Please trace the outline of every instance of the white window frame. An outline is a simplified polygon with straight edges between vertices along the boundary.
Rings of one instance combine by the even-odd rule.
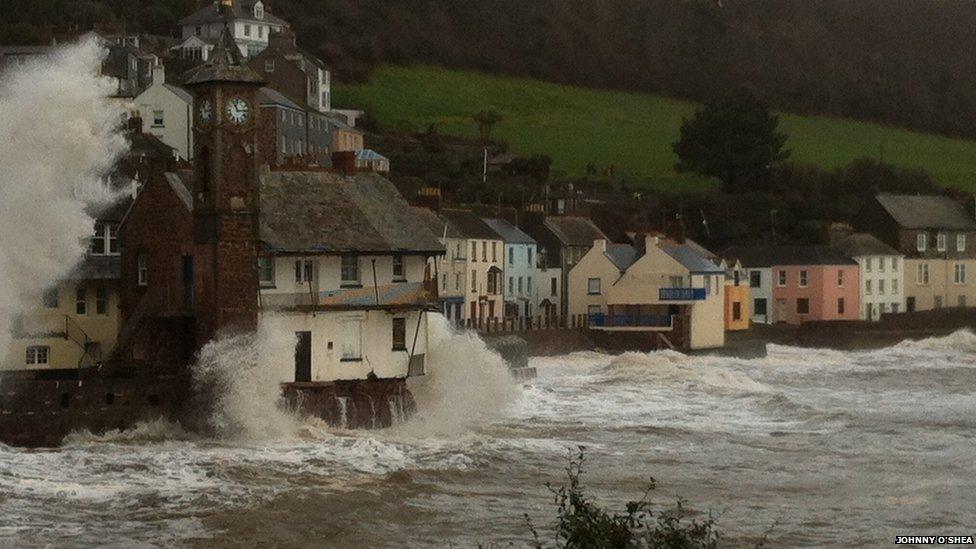
[[[966,234],[957,234],[956,239],[956,252],[966,252]]]
[[[276,284],[275,259],[272,257],[258,257],[259,285],[262,287],[274,287]],[[270,276],[266,278],[265,274],[270,274]]]
[[[966,285],[966,265],[963,263],[956,263],[954,266],[954,284],[959,285]]]
[[[939,232],[937,235],[937,251],[942,252],[946,251],[947,247],[947,239],[945,233]]]
[[[885,279],[880,279],[876,282],[878,282],[878,295],[884,295],[885,293]]]
[[[28,365],[46,365],[50,363],[50,354],[51,348],[48,346],[30,346],[26,348],[25,363]]]
[[[839,269],[838,272],[838,287],[843,288],[844,286],[844,275],[845,271],[843,269]]]
[[[808,272],[805,270],[799,270],[799,288],[808,288]]]
[[[340,285],[345,286],[360,286],[362,280],[360,260],[359,256],[353,255],[343,255],[340,259]],[[354,269],[355,278],[351,278],[347,276],[352,269]]]
[[[916,235],[916,247],[917,251],[922,252],[926,251],[927,247],[927,232],[921,232]]]
[[[296,259],[294,264],[295,266],[295,280],[296,284],[306,284],[311,283],[314,279],[315,272],[314,271],[314,259]]]
[[[916,267],[916,283],[919,285],[929,285],[929,269],[927,263],[919,263]]]
[[[870,279],[866,279],[865,282],[865,294],[868,295],[872,295],[873,291],[872,284],[872,280]]]
[[[405,259],[403,255],[395,254],[392,258],[392,266],[393,280],[399,282],[406,281]]]
[[[602,282],[600,278],[588,278],[587,283],[587,295],[602,295]]]
[[[786,270],[777,270],[777,287],[785,287],[788,282],[788,275]]]
[[[75,314],[78,316],[87,316],[87,289],[83,287],[77,287],[75,291]]]
[[[266,73],[271,73],[275,72],[276,68],[276,63],[275,59],[267,59],[265,62],[265,66],[264,68]]]

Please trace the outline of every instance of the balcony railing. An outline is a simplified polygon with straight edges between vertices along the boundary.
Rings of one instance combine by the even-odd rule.
[[[707,296],[706,288],[660,288],[659,293],[659,301],[690,301],[705,300]]]
[[[590,327],[624,327],[635,328],[639,327],[654,328],[669,328],[673,327],[673,315],[620,315],[598,314],[592,314],[588,316],[588,323]]]

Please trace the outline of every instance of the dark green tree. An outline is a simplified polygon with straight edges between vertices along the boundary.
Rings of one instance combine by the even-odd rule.
[[[679,159],[675,167],[680,172],[691,172],[720,179],[727,192],[739,192],[756,189],[774,164],[784,161],[789,157],[790,151],[784,148],[788,136],[778,132],[778,117],[770,112],[766,104],[747,92],[742,91],[705,103],[693,116],[683,121],[678,141],[672,144],[672,149]]]

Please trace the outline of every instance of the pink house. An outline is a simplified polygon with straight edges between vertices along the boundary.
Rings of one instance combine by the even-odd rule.
[[[783,322],[794,324],[817,320],[858,320],[860,316],[860,275],[858,263],[836,248],[824,246],[777,246],[734,246],[722,252],[722,257],[738,260],[748,274],[750,306],[753,322],[772,323]]]
[[[777,253],[777,262],[771,265],[772,309],[773,321],[794,324],[818,320],[858,320],[860,311],[859,294],[859,268],[856,262],[836,249],[822,246],[783,248],[779,251],[789,253]]]

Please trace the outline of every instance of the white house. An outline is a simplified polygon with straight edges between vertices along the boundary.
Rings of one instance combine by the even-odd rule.
[[[439,215],[449,222],[464,240],[465,264],[464,305],[462,309],[462,320],[469,320],[477,322],[500,321],[504,314],[504,240],[473,212],[465,210],[443,209]]]
[[[193,13],[179,22],[183,41],[172,49],[181,57],[207,62],[226,24],[229,28],[243,56],[247,58],[255,56],[266,48],[272,33],[281,31],[289,26],[287,22],[267,12],[265,3],[260,0],[218,0]]]
[[[439,310],[446,318],[456,323],[465,318],[466,276],[468,258],[467,253],[467,241],[456,228],[446,219],[441,217],[432,210],[425,207],[412,207],[418,214],[425,218],[429,229],[438,236],[446,254],[431,258],[429,265],[438,281]]]
[[[859,317],[863,320],[880,320],[882,314],[905,312],[904,255],[868,233],[855,233],[837,242],[836,246],[855,261],[860,267],[860,284],[859,288],[861,308]]]
[[[483,219],[487,225],[503,238],[505,247],[504,260],[505,279],[507,283],[504,294],[506,317],[532,317],[539,314],[537,309],[539,288],[538,284],[537,247],[535,240],[506,220],[499,218]]]
[[[152,84],[134,99],[135,108],[140,112],[143,123],[143,132],[154,135],[164,143],[175,149],[181,158],[189,160],[193,159],[193,133],[192,129],[193,99],[189,92],[165,81],[165,68],[160,62],[153,69]]]

